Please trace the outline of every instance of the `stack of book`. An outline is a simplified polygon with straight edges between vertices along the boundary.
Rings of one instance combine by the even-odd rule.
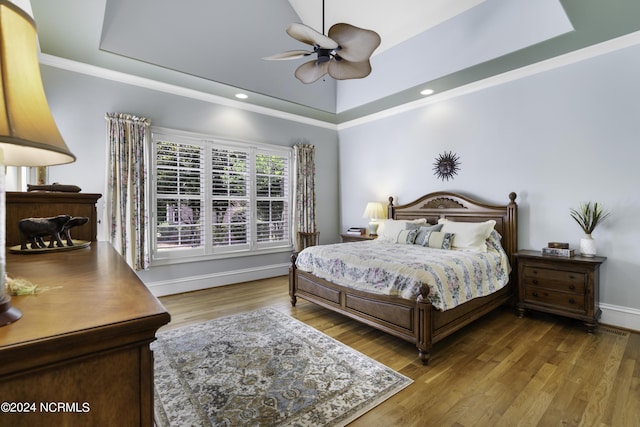
[[[355,235],[361,235],[365,234],[366,228],[352,227],[346,231],[346,234]]]
[[[569,248],[569,243],[555,242],[549,242],[547,247],[542,249],[542,254],[544,255],[564,257],[574,257],[574,250]]]

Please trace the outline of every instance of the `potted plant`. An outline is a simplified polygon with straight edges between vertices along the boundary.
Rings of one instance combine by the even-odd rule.
[[[581,227],[585,234],[580,243],[580,253],[585,256],[595,256],[596,252],[595,242],[591,235],[597,225],[604,221],[610,214],[610,212],[606,211],[596,202],[594,203],[588,202],[586,203],[581,203],[579,209],[570,209],[571,216]]]

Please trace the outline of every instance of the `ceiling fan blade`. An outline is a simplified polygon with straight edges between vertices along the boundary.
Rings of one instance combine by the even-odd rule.
[[[268,60],[285,60],[296,59],[308,56],[315,52],[303,50],[291,50],[272,55],[261,59]]]
[[[317,45],[324,49],[334,49],[338,47],[338,43],[330,38],[303,24],[297,23],[293,23],[287,28],[286,32],[292,37],[297,40],[310,45]]]
[[[370,62],[367,60],[359,62],[352,62],[343,59],[339,61],[335,60],[330,61],[328,67],[328,74],[333,78],[337,80],[357,79],[368,76],[372,70]]]
[[[320,63],[316,60],[312,60],[305,63],[298,67],[295,72],[295,77],[299,79],[303,83],[307,84],[312,83],[318,80],[322,77],[328,72],[329,66],[329,62]]]
[[[341,49],[338,53],[340,57],[352,62],[361,62],[369,59],[375,50],[380,44],[381,40],[380,36],[374,31],[360,28],[346,23],[339,23],[332,26],[328,33],[329,37],[340,45]]]

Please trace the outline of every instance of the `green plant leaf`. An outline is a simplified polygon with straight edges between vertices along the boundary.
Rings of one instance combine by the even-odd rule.
[[[584,203],[580,203],[579,209],[570,208],[570,216],[575,220],[586,234],[590,234],[593,232],[597,225],[604,221],[610,214],[610,212],[603,210],[601,203],[600,205],[596,202],[592,204],[592,202],[588,202]]]

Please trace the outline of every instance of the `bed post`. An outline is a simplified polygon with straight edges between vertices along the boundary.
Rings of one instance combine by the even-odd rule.
[[[387,218],[392,219],[396,218],[394,216],[394,214],[395,208],[393,204],[393,197],[389,197],[388,200],[389,201],[388,208],[388,214]]]
[[[428,285],[424,284],[421,287],[420,294],[417,298],[416,302],[418,322],[418,331],[416,344],[418,348],[418,355],[423,365],[428,365],[430,357],[430,351],[432,339],[432,331],[431,318],[432,306],[427,297],[429,290]]]
[[[297,281],[296,274],[296,266],[297,252],[293,252],[290,258],[291,262],[289,269],[289,291],[291,304],[294,308],[297,302],[297,298],[295,294],[297,286],[296,279]]]
[[[515,200],[517,196],[515,192],[511,192],[509,195],[510,202],[507,206],[507,224],[509,225],[508,234],[509,237],[506,243],[507,247],[505,249],[509,255],[509,260],[512,266],[515,265],[515,255],[518,249],[517,234],[517,204]]]

